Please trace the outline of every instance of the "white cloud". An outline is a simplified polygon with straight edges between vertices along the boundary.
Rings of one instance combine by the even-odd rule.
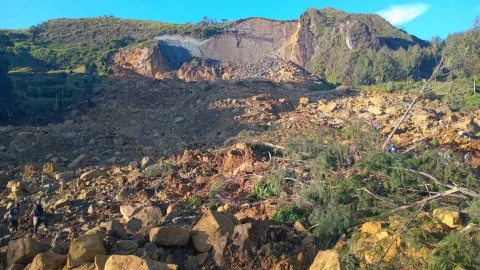
[[[396,5],[392,5],[387,9],[381,10],[376,13],[381,16],[394,25],[400,25],[405,24],[413,20],[427,11],[431,7],[427,4],[423,3],[413,3],[415,4]]]

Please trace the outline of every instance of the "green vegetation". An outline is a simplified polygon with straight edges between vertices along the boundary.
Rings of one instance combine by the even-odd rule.
[[[73,70],[83,65],[96,66],[95,72],[102,74],[111,74],[108,64],[110,53],[119,49],[154,43],[154,37],[167,34],[176,34],[187,35],[199,38],[207,38],[225,31],[232,23],[217,23],[211,20],[205,20],[196,24],[172,24],[153,21],[127,20],[110,17],[98,17],[96,18],[68,19],[50,20],[26,30],[5,31],[6,35],[10,37],[15,44],[10,50],[10,60],[12,64],[12,69],[31,67],[34,71],[59,70]]]
[[[162,163],[160,164],[154,164],[149,166],[144,169],[143,176],[146,177],[155,177],[166,176],[170,175],[176,171],[180,170],[179,169],[178,167],[172,164],[168,163]]]
[[[469,197],[454,197],[431,201],[423,207],[424,214],[415,220],[420,205],[398,212],[398,208],[420,201],[432,194],[446,191],[451,183],[478,192],[480,188],[478,180],[480,170],[470,167],[462,162],[461,154],[442,150],[432,144],[425,144],[423,152],[418,157],[411,154],[390,154],[379,150],[383,141],[379,134],[368,129],[359,124],[347,124],[340,130],[313,130],[298,138],[292,138],[287,144],[282,160],[290,161],[288,166],[282,165],[282,170],[272,165],[270,174],[279,175],[286,174],[294,167],[302,163],[311,176],[305,177],[300,175],[290,176],[296,179],[295,200],[278,208],[273,218],[275,222],[291,224],[299,221],[307,225],[316,236],[317,243],[322,249],[334,246],[342,234],[347,234],[354,244],[359,236],[353,228],[367,221],[388,220],[386,227],[398,224],[395,230],[401,239],[409,244],[401,248],[417,250],[424,249],[431,250],[425,260],[399,252],[391,261],[368,265],[367,269],[434,269],[453,269],[455,264],[467,269],[476,269],[479,264],[477,255],[480,250],[479,239],[480,233],[476,227],[480,221],[480,199],[470,201]],[[459,231],[446,228],[435,230],[426,230],[435,221],[431,216],[434,209],[446,206],[465,213],[463,226],[473,222],[472,229]],[[360,262],[348,245],[341,253],[342,261],[354,269],[359,267]],[[258,190],[263,190],[267,183],[276,183],[283,186],[285,182],[264,179]],[[416,172],[424,172],[435,178],[437,182]],[[268,196],[280,196],[268,192]],[[381,257],[384,250],[378,249]]]
[[[6,52],[7,48],[13,46],[13,44],[8,36],[0,34],[0,122],[7,121],[13,116],[14,112],[14,98],[12,90],[12,84],[10,79],[8,75],[9,63]]]
[[[69,74],[62,72],[57,73],[11,73],[10,75],[13,87],[13,91],[19,106],[19,113],[28,116],[34,116],[39,113],[58,111],[63,110],[75,101],[80,99],[84,99],[92,94],[96,85],[102,80],[98,77],[85,74]]]
[[[271,172],[264,176],[264,178],[255,183],[255,189],[256,195],[260,198],[266,198],[280,196],[283,192],[283,186],[285,174],[282,170],[272,170]]]

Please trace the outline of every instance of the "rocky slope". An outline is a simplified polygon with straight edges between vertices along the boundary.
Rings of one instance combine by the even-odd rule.
[[[273,222],[272,218],[282,204],[295,197],[295,186],[285,185],[286,197],[265,199],[251,197],[256,183],[263,178],[270,168],[275,149],[282,149],[287,141],[305,134],[314,127],[321,129],[339,129],[348,122],[364,122],[368,128],[374,125],[380,134],[388,134],[413,96],[405,94],[383,94],[354,92],[343,86],[333,91],[313,92],[300,84],[276,83],[263,80],[237,80],[210,83],[204,82],[185,83],[179,81],[119,78],[113,78],[103,82],[102,89],[91,101],[95,107],[81,111],[75,111],[62,123],[39,127],[0,127],[1,196],[0,207],[2,215],[16,200],[21,203],[20,231],[12,236],[1,223],[1,264],[13,269],[165,269],[327,269],[340,267],[339,251],[347,245],[362,264],[372,264],[383,260],[371,252],[384,247],[390,238],[400,234],[394,215],[388,223],[372,222],[357,225],[353,233],[342,237],[333,249],[321,250],[314,235],[298,221],[293,227]],[[480,144],[478,139],[458,136],[460,129],[479,137],[480,111],[456,112],[438,102],[424,99],[416,107],[393,140],[403,151],[422,141],[438,141],[438,147],[472,155],[471,164],[480,166]],[[31,227],[26,214],[33,198],[41,197],[47,210],[48,229],[42,229],[36,239],[29,238]],[[462,227],[456,213],[437,210],[434,228],[445,226]],[[312,178],[311,172],[302,164],[280,159],[285,168],[293,171],[297,180]],[[384,259],[388,262],[406,246],[404,238]],[[425,213],[420,219],[429,220]]]
[[[235,22],[223,33],[218,34],[206,39],[200,39],[189,36],[175,35],[163,35],[154,38],[158,41],[158,47],[153,47],[155,58],[150,58],[151,53],[150,49],[145,51],[142,57],[148,64],[138,61],[134,64],[125,59],[138,56],[139,49],[128,50],[120,53],[115,56],[114,66],[132,70],[138,73],[152,77],[157,77],[166,70],[178,70],[185,63],[190,62],[193,58],[208,59],[217,64],[232,64],[238,67],[246,65],[256,65],[261,67],[263,61],[292,62],[314,74],[320,72],[319,68],[324,69],[323,65],[335,65],[335,62],[344,61],[344,67],[354,67],[355,55],[360,51],[370,49],[377,50],[383,47],[395,50],[401,47],[406,48],[415,44],[426,45],[426,43],[395,28],[379,16],[363,14],[351,14],[328,8],[319,10],[310,9],[305,12],[298,21],[277,21],[260,18],[251,18]],[[142,72],[144,65],[155,66],[157,59],[162,59],[154,74]],[[261,72],[252,72],[243,76],[243,78],[254,77],[266,77]],[[343,71],[338,70],[339,76],[343,76]],[[208,74],[205,79],[209,78]]]

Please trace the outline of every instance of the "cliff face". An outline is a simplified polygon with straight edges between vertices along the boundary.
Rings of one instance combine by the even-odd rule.
[[[168,71],[163,55],[157,46],[151,46],[147,47],[135,48],[115,53],[111,61],[113,61],[114,73],[119,76],[128,76],[136,73],[147,77],[156,78],[163,78],[163,73]]]
[[[246,65],[259,64],[273,59],[278,62],[292,62],[312,73],[322,76],[327,73],[340,74],[336,79],[340,80],[354,66],[355,56],[360,51],[370,49],[377,50],[384,46],[393,49],[423,42],[392,26],[378,15],[364,14],[351,14],[328,8],[323,10],[309,9],[303,14],[298,21],[278,21],[259,18],[252,18],[236,22],[224,33],[203,40],[188,36],[174,35],[167,35],[157,36],[158,45],[152,48],[138,48],[118,53],[115,57],[115,65],[148,77],[161,78],[164,72],[181,69],[181,77],[187,80],[198,80],[198,74],[189,79],[184,77],[188,74],[192,74],[191,69],[183,65],[195,58],[208,59],[215,64],[222,65],[229,65],[230,71],[233,67],[242,68]],[[248,76],[259,77],[267,77],[268,71],[256,74],[251,72]],[[209,70],[207,77],[211,79],[215,77]]]

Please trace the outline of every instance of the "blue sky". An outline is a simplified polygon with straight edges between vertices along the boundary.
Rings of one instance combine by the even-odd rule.
[[[63,18],[93,17],[110,14],[120,18],[127,18],[153,20],[168,22],[184,23],[188,21],[200,21],[203,16],[219,19],[237,19],[249,17],[262,17],[274,19],[297,19],[309,7],[320,8],[331,7],[354,13],[378,13],[395,25],[423,39],[429,39],[437,34],[444,38],[450,33],[465,30],[471,27],[475,16],[480,14],[480,0],[422,0],[418,1],[372,0],[365,1],[353,0],[279,0],[275,1],[257,0],[228,1],[210,0],[199,1],[189,0],[117,0],[113,1],[87,0],[0,0],[0,29],[13,29],[26,28],[50,19]]]

